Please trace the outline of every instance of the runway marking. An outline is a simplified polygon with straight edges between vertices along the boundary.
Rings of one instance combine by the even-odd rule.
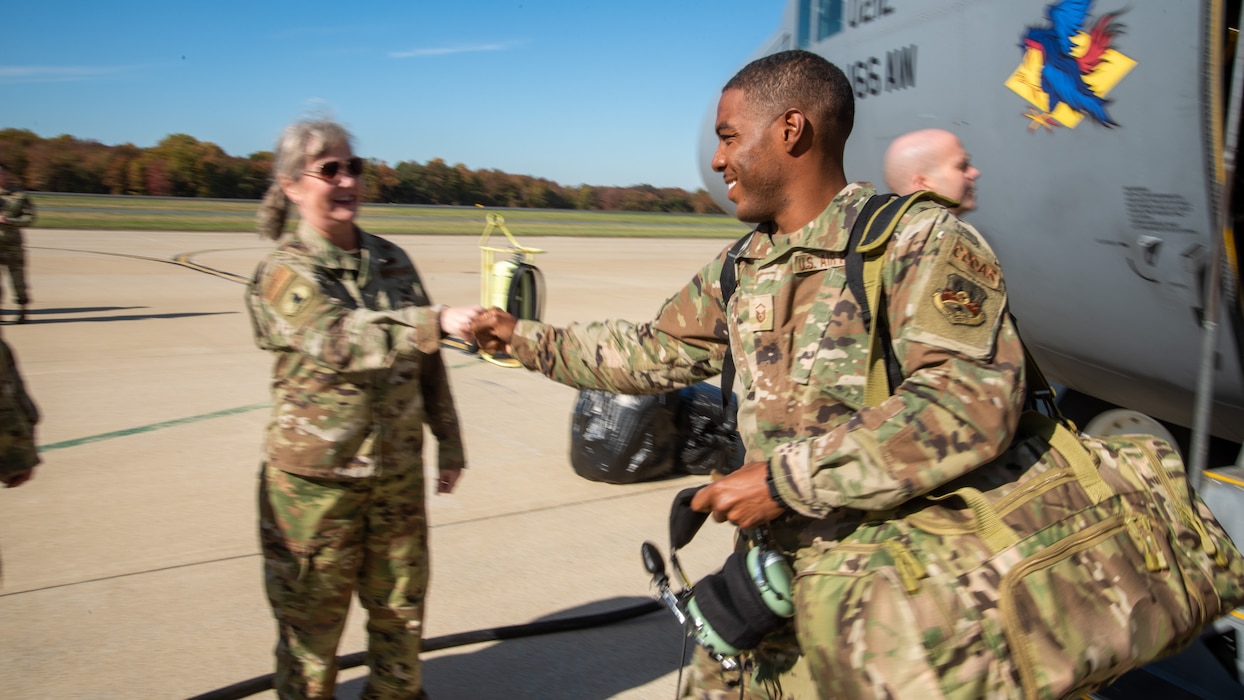
[[[261,403],[194,416],[172,420],[80,438],[68,440],[41,446],[37,449],[42,452],[72,447],[122,437],[223,417],[239,414],[270,407],[271,403]]]
[[[219,418],[231,416],[271,407],[271,403],[256,404],[217,411],[190,417],[174,419],[157,423],[109,432],[97,435],[67,440],[39,446],[37,451],[44,452],[73,447],[173,427]],[[457,369],[467,367],[476,366],[477,362],[470,362],[456,365],[449,365],[449,369]]]

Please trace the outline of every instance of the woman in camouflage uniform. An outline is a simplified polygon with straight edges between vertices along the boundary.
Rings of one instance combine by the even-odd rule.
[[[362,160],[353,154],[350,135],[334,121],[297,121],[283,132],[275,153],[274,182],[260,210],[261,233],[277,240],[277,248],[259,264],[246,296],[258,346],[275,354],[272,418],[267,428],[259,500],[266,587],[279,630],[275,687],[281,698],[332,698],[337,670],[335,653],[353,593],[368,612],[368,662],[371,672],[362,698],[423,698],[419,651],[429,565],[422,457],[425,422],[438,442],[439,493],[451,493],[465,463],[460,431],[439,346],[442,332],[465,336],[478,308],[433,307],[410,258],[396,245],[359,229],[354,223],[360,200]],[[289,203],[295,204],[301,219],[295,232],[284,232]]]

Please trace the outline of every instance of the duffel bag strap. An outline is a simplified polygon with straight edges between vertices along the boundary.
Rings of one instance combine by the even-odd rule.
[[[1080,484],[1095,505],[1112,497],[1113,492],[1100,476],[1095,460],[1070,430],[1060,422],[1035,411],[1027,411],[1021,417],[1019,430],[1025,433],[1039,436],[1066,459]]]
[[[1002,517],[981,491],[971,487],[963,487],[949,493],[935,496],[931,495],[927,496],[930,500],[939,501],[958,495],[973,511],[976,533],[992,552],[996,554],[1020,541],[1019,536],[1003,522]]]

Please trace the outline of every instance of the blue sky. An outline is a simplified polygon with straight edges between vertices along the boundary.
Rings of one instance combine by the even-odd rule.
[[[521,0],[515,1],[289,2],[265,0],[204,2],[20,2],[6,8],[0,52],[0,128],[24,128],[46,137],[67,134],[112,145],[128,142],[147,148],[172,132],[216,143],[232,156],[270,149],[284,124],[315,110],[329,113],[354,131],[358,154],[392,163],[442,158],[449,163],[543,177],[565,185],[651,185],[692,189],[701,187],[697,139],[702,120],[727,79],[776,31],[786,0]]]

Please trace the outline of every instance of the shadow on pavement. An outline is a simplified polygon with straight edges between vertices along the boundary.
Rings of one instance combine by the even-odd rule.
[[[236,311],[212,312],[192,312],[145,314],[130,314],[94,317],[46,318],[50,316],[70,314],[96,313],[114,311],[123,311],[150,308],[141,306],[132,307],[92,307],[45,309],[28,309],[27,318],[23,325],[124,321],[156,319],[166,319],[234,314],[240,313]],[[16,317],[17,310],[0,310],[0,316]],[[6,325],[13,325],[15,320],[5,320]]]
[[[28,316],[33,316],[55,314],[78,313],[86,313],[140,309],[149,308],[144,306],[103,306],[101,307],[78,307],[56,308],[28,308],[27,312]],[[4,309],[0,311],[0,315],[17,315],[18,309]]]
[[[604,700],[648,683],[678,669],[683,651],[683,633],[671,613],[663,609],[631,620],[583,630],[507,640],[473,650],[468,646],[456,654],[443,652],[424,661],[424,686],[432,700]],[[631,606],[651,600],[646,598],[616,598],[562,611],[536,620],[560,619]],[[355,700],[363,689],[365,677],[341,683],[336,691],[339,700]],[[658,696],[673,698],[676,690],[672,687]]]

